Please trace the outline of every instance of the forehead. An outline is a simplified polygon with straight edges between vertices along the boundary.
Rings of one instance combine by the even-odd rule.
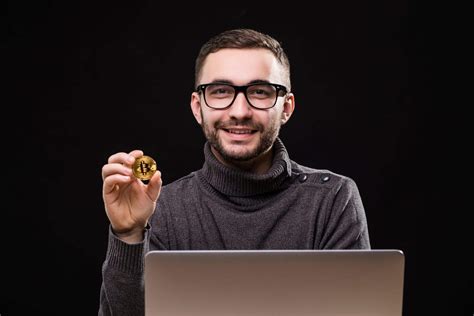
[[[200,83],[207,83],[219,80],[227,80],[238,85],[243,85],[255,80],[267,80],[271,82],[283,84],[283,67],[270,50],[259,48],[257,49],[223,49],[208,55],[204,63],[201,73]]]

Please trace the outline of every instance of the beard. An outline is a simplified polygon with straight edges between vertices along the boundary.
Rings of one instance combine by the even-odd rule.
[[[232,119],[224,122],[218,121],[212,126],[205,120],[202,112],[201,111],[202,123],[202,128],[206,138],[210,144],[221,156],[225,160],[229,162],[241,162],[250,161],[255,158],[256,158],[271,148],[278,135],[281,126],[276,117],[270,121],[270,124],[266,127],[261,124],[257,124],[251,120],[240,120]],[[231,126],[246,127],[261,133],[257,145],[247,149],[248,150],[233,150],[225,145],[222,140],[218,135],[219,130],[224,129]]]

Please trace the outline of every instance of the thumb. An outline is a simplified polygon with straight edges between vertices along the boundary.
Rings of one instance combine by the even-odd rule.
[[[148,184],[147,185],[146,191],[149,198],[154,202],[156,202],[160,194],[162,185],[161,172],[157,170],[150,180]]]

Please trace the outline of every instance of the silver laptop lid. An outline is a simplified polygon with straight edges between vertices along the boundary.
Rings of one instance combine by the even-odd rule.
[[[404,253],[399,250],[255,250],[246,251],[234,250],[232,251],[152,251],[147,254],[145,260],[145,304],[146,316],[201,316],[274,316],[278,315],[305,316],[313,315],[336,316],[402,316],[402,308],[404,272]]]

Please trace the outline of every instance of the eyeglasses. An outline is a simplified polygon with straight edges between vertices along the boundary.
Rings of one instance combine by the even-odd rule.
[[[238,93],[243,92],[249,104],[256,109],[267,109],[272,108],[276,104],[278,97],[287,95],[287,88],[281,85],[272,83],[256,83],[248,85],[240,86],[218,83],[211,83],[209,84],[201,84],[196,88],[196,92],[203,93],[204,99],[207,106],[214,109],[225,109],[231,106],[235,100]]]

